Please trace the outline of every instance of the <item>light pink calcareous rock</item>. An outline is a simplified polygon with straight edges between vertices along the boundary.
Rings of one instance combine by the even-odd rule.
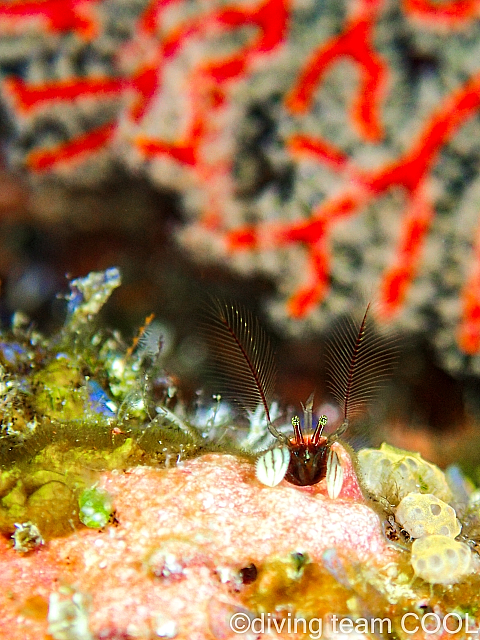
[[[24,556],[16,552],[9,541],[2,539],[0,543],[0,637],[12,640],[38,640],[49,638],[82,640],[173,637],[191,640],[237,637],[228,628],[228,618],[236,611],[242,611],[241,586],[234,585],[234,576],[249,563],[260,565],[266,558],[303,552],[319,563],[325,550],[333,547],[354,561],[374,563],[386,562],[393,554],[381,532],[378,517],[364,502],[347,454],[340,445],[335,445],[345,467],[344,485],[339,497],[333,500],[328,497],[324,481],[313,487],[297,488],[284,481],[274,488],[268,488],[257,481],[252,463],[230,456],[210,454],[169,469],[138,468],[102,474],[99,485],[112,495],[117,523],[102,530],[81,529],[64,538],[57,538]],[[47,602],[50,606],[47,620]]]

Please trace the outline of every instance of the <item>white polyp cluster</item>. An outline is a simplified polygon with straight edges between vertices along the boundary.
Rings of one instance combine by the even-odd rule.
[[[384,443],[379,450],[365,449],[359,452],[358,457],[363,483],[366,489],[379,499],[385,498],[392,504],[399,504],[395,510],[395,519],[414,540],[412,545],[411,560],[412,567],[416,576],[432,584],[450,585],[460,581],[471,572],[475,561],[470,546],[453,538],[461,533],[461,525],[456,516],[455,510],[448,504],[452,499],[452,493],[441,470],[434,465],[424,460],[419,454],[395,448]]]
[[[396,519],[414,540],[412,547],[411,562],[415,575],[432,584],[455,584],[465,577],[472,569],[472,553],[470,547],[464,543],[453,539],[461,532],[461,526],[452,507],[435,496],[431,494],[410,493],[402,499],[395,513]]]
[[[364,449],[358,452],[358,457],[363,483],[367,490],[377,496],[384,496],[394,492],[397,499],[401,500],[408,494],[412,492],[433,494],[441,500],[448,502],[452,499],[451,491],[442,472],[437,466],[427,462],[419,454],[399,449],[383,443],[379,449]]]
[[[395,518],[409,534],[413,538],[421,538],[425,536],[436,535],[446,536],[454,539],[461,532],[461,526],[456,516],[455,510],[449,505],[432,494],[410,493],[402,499],[395,512]]]
[[[411,563],[416,575],[429,583],[448,585],[457,583],[465,577],[472,569],[472,553],[470,548],[464,543],[442,535],[429,535],[415,540],[412,546]]]

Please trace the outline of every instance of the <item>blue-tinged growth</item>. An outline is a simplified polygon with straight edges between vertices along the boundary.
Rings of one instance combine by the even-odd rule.
[[[96,414],[108,418],[112,418],[116,416],[116,405],[109,397],[96,380],[89,380],[87,383],[88,396],[91,410]]]

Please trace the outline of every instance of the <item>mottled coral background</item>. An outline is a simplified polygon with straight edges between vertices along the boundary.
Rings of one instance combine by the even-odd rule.
[[[276,0],[235,2],[215,0],[42,0],[0,2],[0,106],[3,161],[0,195],[0,264],[3,322],[7,324],[13,309],[23,309],[44,328],[61,323],[62,305],[54,293],[65,288],[64,274],[80,275],[114,265],[121,267],[125,283],[111,301],[108,321],[128,333],[154,310],[172,347],[171,367],[194,388],[202,348],[194,338],[195,312],[208,292],[242,300],[261,314],[279,345],[280,374],[279,393],[286,402],[304,401],[314,386],[322,397],[322,342],[336,316],[363,309],[365,298],[375,297],[378,321],[402,333],[404,346],[389,422],[396,444],[429,448],[418,434],[432,428],[445,432],[437,449],[444,452],[471,428],[470,419],[476,408],[480,355],[480,0]],[[405,423],[423,430],[405,433]]]

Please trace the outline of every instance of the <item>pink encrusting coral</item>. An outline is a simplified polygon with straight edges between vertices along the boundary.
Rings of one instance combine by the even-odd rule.
[[[260,573],[265,563],[299,554],[315,563],[321,563],[323,553],[332,548],[350,563],[376,568],[386,564],[397,555],[388,545],[382,533],[378,517],[363,501],[347,454],[343,449],[342,460],[346,466],[344,485],[339,499],[329,500],[323,484],[301,490],[284,482],[274,489],[263,487],[255,477],[254,465],[233,456],[210,454],[169,469],[135,468],[102,474],[98,487],[112,495],[115,521],[103,530],[81,529],[66,537],[53,539],[25,555],[18,553],[7,539],[1,541],[1,597],[0,636],[12,640],[39,640],[43,638],[148,638],[164,637],[194,639],[235,637],[227,621],[237,611],[246,611],[248,586],[239,579],[241,569],[254,563]],[[69,613],[62,614],[64,602],[70,605]]]

